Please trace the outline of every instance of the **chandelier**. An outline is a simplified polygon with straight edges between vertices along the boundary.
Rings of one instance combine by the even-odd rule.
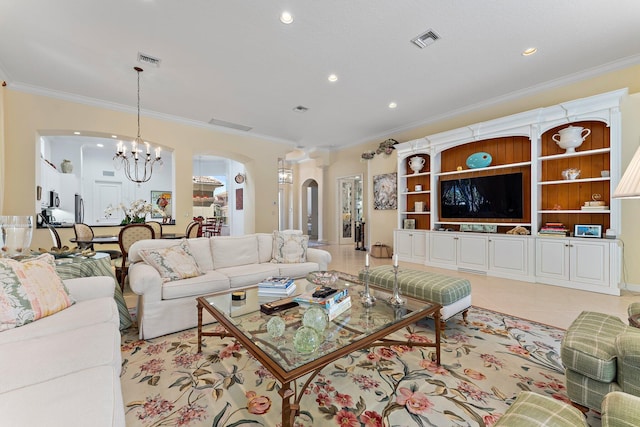
[[[113,159],[118,167],[122,167],[127,178],[131,181],[139,184],[150,180],[153,172],[153,168],[155,163],[162,165],[161,152],[161,148],[156,148],[152,156],[150,143],[143,141],[140,135],[140,74],[144,70],[139,67],[133,67],[137,74],[137,137],[131,143],[131,149],[129,154],[127,148],[121,140],[117,146],[116,153]]]
[[[278,184],[293,184],[293,170],[285,167],[285,160],[279,157],[278,162]]]

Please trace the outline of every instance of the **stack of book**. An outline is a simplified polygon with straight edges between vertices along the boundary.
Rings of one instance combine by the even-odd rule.
[[[331,321],[346,311],[351,307],[351,298],[348,293],[348,289],[342,289],[327,297],[321,298],[312,297],[314,290],[304,293],[294,297],[293,301],[297,302],[302,305],[311,306],[317,306],[323,309],[327,313],[329,322]]]
[[[541,236],[550,237],[566,237],[569,230],[565,227],[563,223],[555,222],[547,222],[540,230],[538,234]]]
[[[297,289],[293,279],[289,277],[270,277],[258,283],[258,296],[279,297],[284,297],[289,296]]]

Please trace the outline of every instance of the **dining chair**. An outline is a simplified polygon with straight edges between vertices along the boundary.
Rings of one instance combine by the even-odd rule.
[[[91,250],[95,250],[92,241],[95,235],[92,227],[86,224],[82,223],[74,223],[74,230],[76,238],[76,243],[78,247],[82,250],[90,249]],[[122,253],[118,250],[102,249],[98,252],[108,253],[112,261],[122,257]],[[118,270],[118,266],[116,264],[116,270]]]
[[[125,280],[128,273],[129,262],[128,261],[128,252],[132,244],[140,240],[155,239],[155,234],[154,229],[148,224],[137,223],[135,224],[130,224],[125,226],[120,230],[119,237],[119,244],[122,254],[122,263],[120,271],[120,286],[122,290],[124,290]]]
[[[52,239],[53,247],[58,249],[62,248],[62,244],[60,236],[56,229],[52,225],[48,224],[46,224]]]
[[[93,243],[90,243],[94,236],[94,233],[92,228],[86,224],[82,223],[74,223],[74,231],[77,245],[81,250],[89,249],[93,250],[94,248]]]
[[[202,222],[201,233],[202,237],[210,237],[214,235],[217,221],[216,218],[207,218]]]
[[[162,238],[162,225],[160,222],[156,221],[147,221],[146,224],[150,225],[153,229],[155,234],[155,238]]]
[[[186,229],[186,238],[197,238],[200,226],[200,222],[198,221],[191,221],[193,222],[189,223]]]

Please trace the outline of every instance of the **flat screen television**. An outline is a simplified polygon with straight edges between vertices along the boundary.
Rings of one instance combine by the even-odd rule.
[[[523,217],[523,176],[521,172],[516,173],[459,179],[440,181],[440,218],[446,218],[501,219],[499,218],[518,219]]]

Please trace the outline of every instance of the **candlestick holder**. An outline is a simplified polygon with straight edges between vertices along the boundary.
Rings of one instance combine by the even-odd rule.
[[[398,279],[398,274],[399,266],[393,266],[394,274],[394,278],[393,295],[389,299],[389,303],[393,306],[401,306],[406,304],[406,299],[402,298],[399,288]]]
[[[364,291],[361,296],[360,300],[363,306],[369,308],[367,307],[372,307],[375,303],[375,297],[370,293],[369,280],[369,266],[365,266],[365,278],[364,282],[365,286]]]

